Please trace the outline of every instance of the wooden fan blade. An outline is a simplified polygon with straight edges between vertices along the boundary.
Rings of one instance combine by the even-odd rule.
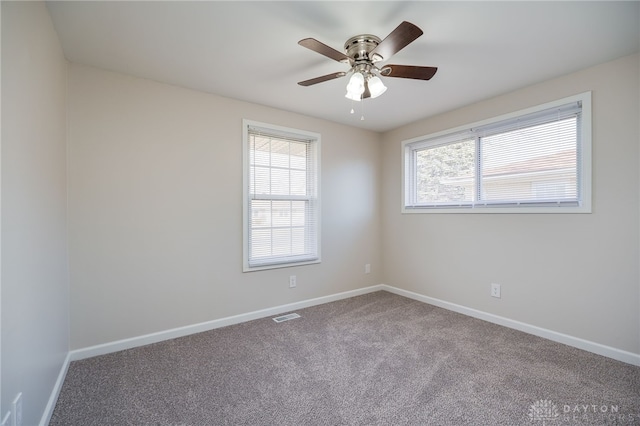
[[[410,66],[406,65],[386,65],[381,69],[380,74],[386,77],[393,77],[426,80],[430,80],[434,76],[438,69],[437,67]]]
[[[415,25],[406,21],[404,21],[395,29],[370,53],[370,57],[377,55],[381,56],[383,59],[387,59],[405,47],[423,34],[423,31]]]
[[[310,86],[319,83],[342,77],[343,77],[347,74],[344,72],[336,72],[338,73],[334,73],[311,79],[299,82],[298,83],[299,85],[304,86]]]
[[[302,40],[297,43],[300,45],[323,55],[329,58],[339,62],[349,62],[350,58],[343,53],[334,49],[315,39],[311,38],[307,38]]]

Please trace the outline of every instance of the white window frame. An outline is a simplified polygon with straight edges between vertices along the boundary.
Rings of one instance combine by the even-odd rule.
[[[243,118],[242,124],[243,142],[243,272],[247,272],[321,263],[321,245],[320,164],[321,135],[317,133],[259,122]],[[308,197],[311,201],[314,209],[313,213],[314,217],[313,223],[305,222],[305,226],[310,226],[316,229],[311,229],[315,234],[315,255],[304,256],[297,260],[292,257],[284,261],[276,256],[260,260],[257,265],[251,259],[251,219],[250,204],[252,197],[250,190],[250,154],[249,139],[250,129],[256,129],[270,135],[302,141],[313,144],[315,164],[307,168],[307,179],[312,178],[307,184],[312,186]],[[261,195],[261,199],[285,200],[290,198],[280,195],[274,195],[271,199]],[[291,196],[290,200],[299,200],[300,196]]]
[[[401,145],[402,171],[401,187],[402,198],[401,212],[410,214],[421,213],[591,213],[592,203],[592,122],[591,91],[547,103],[489,119],[431,134],[403,141]],[[581,101],[582,110],[578,128],[579,139],[578,144],[578,203],[572,206],[560,204],[556,205],[548,203],[532,203],[496,205],[477,203],[465,204],[458,206],[449,205],[440,207],[417,205],[411,201],[415,194],[415,169],[411,166],[417,146],[434,146],[460,139],[460,135],[471,134],[473,129],[486,126],[527,115]],[[476,156],[479,147],[476,142]]]

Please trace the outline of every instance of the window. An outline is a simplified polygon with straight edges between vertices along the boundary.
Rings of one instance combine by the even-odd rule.
[[[403,142],[403,212],[439,212],[576,213],[590,213],[591,206],[591,93],[587,92],[579,95],[460,128]]]
[[[243,212],[244,232],[244,272],[248,271],[320,262],[319,225],[319,160],[320,134],[243,120],[244,196]]]

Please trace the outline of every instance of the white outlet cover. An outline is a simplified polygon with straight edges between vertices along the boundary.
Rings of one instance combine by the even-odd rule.
[[[492,283],[491,286],[491,295],[492,297],[501,298],[501,288],[500,284]]]

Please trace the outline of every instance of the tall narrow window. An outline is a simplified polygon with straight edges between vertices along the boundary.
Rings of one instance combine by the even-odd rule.
[[[319,156],[320,134],[243,120],[244,136],[244,271],[248,271],[320,262],[319,226]]]
[[[591,150],[590,131],[591,125],[590,92],[479,123],[403,142],[404,166],[404,197],[403,212],[433,211],[446,212],[590,212],[591,206],[590,154]]]

